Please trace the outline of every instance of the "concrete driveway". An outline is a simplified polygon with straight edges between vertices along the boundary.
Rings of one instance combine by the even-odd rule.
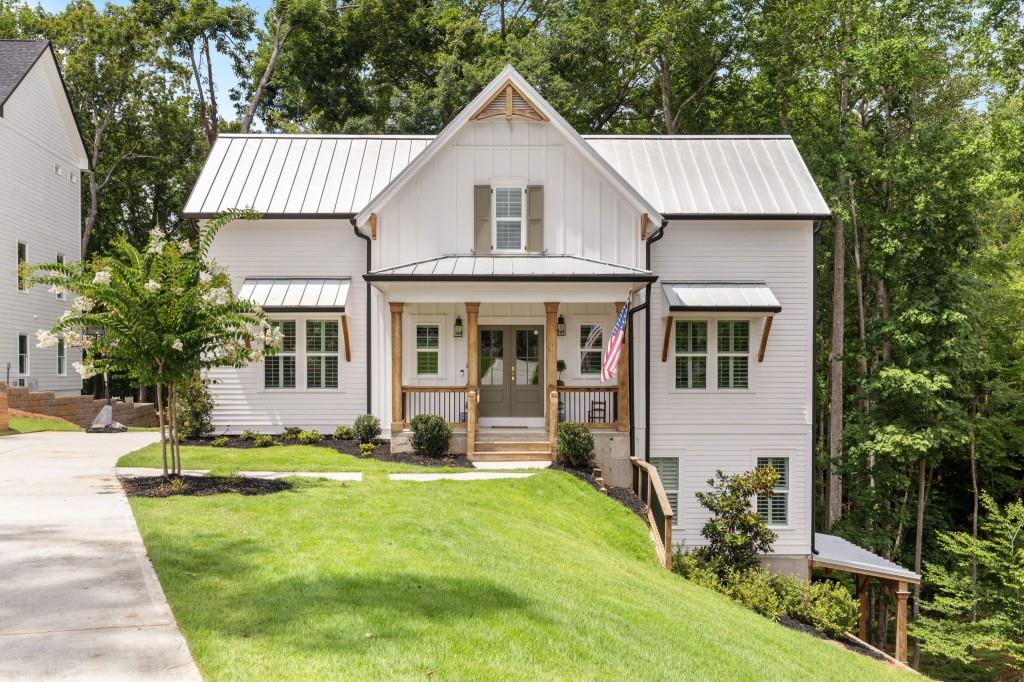
[[[156,433],[95,434],[51,432],[0,437],[0,679],[201,680],[149,561],[125,495],[115,477],[115,463],[120,456],[159,439]]]

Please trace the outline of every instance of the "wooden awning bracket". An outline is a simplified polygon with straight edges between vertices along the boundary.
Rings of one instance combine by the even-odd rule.
[[[352,358],[348,322],[347,315],[342,315],[340,319],[342,328],[344,348],[345,358],[346,362],[351,362]]]
[[[666,362],[668,357],[670,343],[673,323],[673,319],[670,315],[664,318],[665,324],[664,338],[662,352],[662,362]]]
[[[774,317],[773,315],[768,315],[765,319],[760,344],[758,354],[758,362],[763,362],[766,350],[767,343]]]

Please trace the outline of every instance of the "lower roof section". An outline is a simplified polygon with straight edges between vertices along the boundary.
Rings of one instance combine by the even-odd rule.
[[[275,312],[289,312],[322,311],[344,312],[352,279],[347,277],[314,278],[253,278],[245,279],[237,297],[258,304],[265,310]]]
[[[407,281],[430,282],[619,282],[635,284],[648,284],[658,279],[651,271],[570,255],[510,254],[470,255],[449,255],[371,271],[363,277],[370,282]]]
[[[769,286],[765,282],[717,281],[674,281],[662,283],[662,288],[671,312],[750,312],[773,313],[781,312],[781,305]]]
[[[913,583],[920,583],[920,575],[837,536],[820,533],[815,533],[815,547],[816,553],[811,556],[811,562],[817,566],[878,578]]]

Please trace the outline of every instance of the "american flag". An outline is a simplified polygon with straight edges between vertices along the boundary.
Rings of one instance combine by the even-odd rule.
[[[624,341],[627,316],[630,305],[630,298],[628,294],[620,314],[612,330],[608,343],[601,369],[601,381],[605,382],[611,379],[616,374],[619,359]]]

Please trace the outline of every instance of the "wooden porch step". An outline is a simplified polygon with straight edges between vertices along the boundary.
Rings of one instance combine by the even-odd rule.
[[[476,442],[476,452],[537,451],[548,453],[550,449],[548,441],[491,441],[478,438]]]
[[[498,452],[482,452],[478,450],[469,456],[470,461],[492,462],[509,461],[552,461],[553,459],[549,451],[519,451],[505,450]]]

